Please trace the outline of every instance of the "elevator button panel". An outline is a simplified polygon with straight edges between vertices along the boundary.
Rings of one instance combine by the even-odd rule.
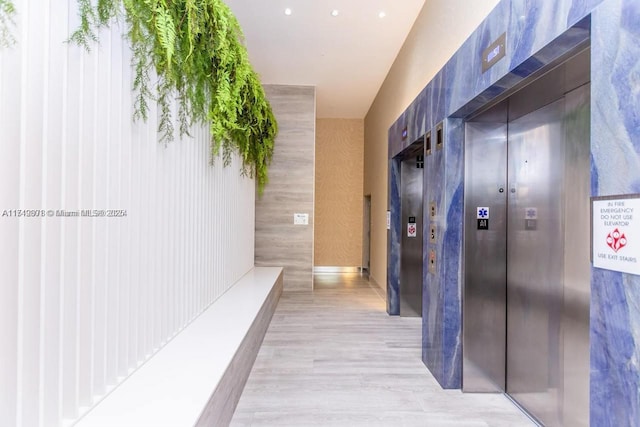
[[[437,212],[437,207],[436,202],[432,201],[429,205],[430,218],[435,220]]]
[[[437,239],[437,228],[436,224],[432,223],[430,225],[429,237],[430,235],[430,243],[436,243]]]

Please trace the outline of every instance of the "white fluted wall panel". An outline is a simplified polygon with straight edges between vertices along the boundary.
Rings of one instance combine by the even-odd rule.
[[[118,29],[101,34],[101,43],[90,53],[64,42],[77,24],[77,0],[32,2],[17,0],[16,45],[0,51],[0,426],[56,426],[75,419],[127,376],[254,266],[255,182],[240,176],[240,162],[236,157],[230,167],[210,166],[207,128],[193,129],[193,138],[162,144],[157,142],[157,112],[153,110],[147,123],[131,123],[133,100],[129,50]],[[81,210],[126,210],[126,217],[82,217]],[[18,210],[34,210],[35,217],[28,217]]]

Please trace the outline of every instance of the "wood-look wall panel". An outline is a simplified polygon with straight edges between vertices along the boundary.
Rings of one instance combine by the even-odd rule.
[[[191,129],[194,137],[165,144],[158,143],[156,105],[150,105],[148,122],[132,122],[132,85],[131,54],[119,27],[100,32],[101,43],[88,52],[65,41],[78,25],[77,1],[69,0],[58,5],[17,2],[16,45],[0,51],[0,266],[0,425],[22,427],[67,425],[90,408],[220,296],[254,265],[255,182],[240,175],[241,159],[235,155],[226,169],[220,158],[212,168],[209,164],[209,136],[207,127]],[[126,218],[81,216],[80,210],[125,209]],[[27,209],[45,210],[45,217],[16,216],[15,212]],[[79,212],[72,217],[61,216],[61,212]]]
[[[275,145],[274,155],[269,171],[269,182],[266,186],[263,195],[256,200],[255,224],[255,266],[284,266],[284,290],[312,289],[314,206],[315,130],[315,88],[302,86],[289,86],[267,85],[265,90],[278,122],[279,132]],[[309,213],[309,225],[293,225],[294,213]]]
[[[362,267],[363,197],[364,119],[318,119],[317,124],[316,148],[315,203],[316,218],[314,246],[314,266]]]

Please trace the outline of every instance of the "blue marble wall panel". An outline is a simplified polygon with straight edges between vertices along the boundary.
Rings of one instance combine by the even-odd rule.
[[[446,166],[444,170],[444,205],[446,218],[441,253],[443,300],[444,315],[442,328],[443,334],[443,377],[440,383],[446,388],[461,388],[462,374],[462,338],[461,334],[462,326],[461,301],[462,267],[464,208],[463,177],[464,173],[464,157],[463,144],[456,142],[464,140],[464,122],[459,119],[446,119],[445,124],[445,152]]]
[[[392,159],[389,162],[389,208],[391,220],[388,232],[388,253],[387,282],[387,312],[391,315],[400,315],[399,291],[400,271],[401,219],[401,205],[400,190],[401,164],[399,159]]]
[[[406,147],[405,143],[410,140],[408,138],[404,139],[402,137],[402,133],[406,126],[407,121],[406,120],[407,112],[405,111],[394,123],[391,127],[388,132],[389,147],[388,147],[390,159],[394,157],[399,153]]]
[[[592,13],[592,145],[592,190],[593,196],[640,193],[640,3],[636,0],[608,0]],[[640,276],[635,276],[592,268],[591,319],[591,426],[640,426]]]
[[[444,321],[444,288],[442,284],[443,263],[440,257],[443,240],[440,236],[444,233],[445,221],[445,208],[443,187],[444,183],[443,176],[445,172],[445,151],[436,149],[436,130],[432,126],[432,154],[425,157],[424,180],[423,184],[425,205],[423,222],[427,231],[432,223],[437,227],[436,233],[437,237],[436,243],[431,243],[429,232],[424,233],[423,238],[423,306],[422,314],[423,318],[422,355],[424,363],[428,366],[440,383],[443,376],[444,361],[442,352],[443,340],[442,325]],[[431,272],[429,268],[429,255],[432,250],[436,252],[436,273]],[[431,217],[430,207],[433,202],[436,206],[436,214],[434,218]]]
[[[423,90],[413,102],[411,106],[407,111],[408,136],[406,144],[403,149],[415,141],[425,133],[426,106],[426,102],[424,102],[425,90]]]
[[[433,250],[436,254],[436,266],[435,273],[429,271],[427,266],[423,270],[423,359],[443,388],[459,388],[461,381],[461,299],[460,295],[461,271],[463,197],[461,181],[464,168],[462,145],[447,142],[461,138],[462,120],[450,119],[444,122],[444,146],[442,150],[433,149],[433,154],[425,159],[424,185],[425,191],[425,212],[424,223],[426,228],[433,223],[436,227],[436,243],[430,242],[430,233],[425,233],[423,260],[425,266],[429,265],[429,253]],[[436,203],[436,218],[430,218],[430,203]],[[434,136],[436,127],[431,129]]]
[[[591,36],[592,72],[591,186],[593,195],[640,193],[640,41],[640,2],[636,0],[503,0],[498,5],[438,74],[425,88],[389,132],[390,158],[401,152],[413,140],[399,141],[399,131],[406,126],[417,136],[445,118],[446,143],[444,152],[434,154],[425,164],[425,204],[432,200],[439,201],[437,221],[440,233],[436,245],[425,241],[423,295],[423,359],[443,387],[460,388],[461,293],[463,181],[463,122],[460,118],[503,93]],[[640,277],[592,269],[591,320],[591,426],[640,426]],[[507,31],[507,56],[485,73],[481,71],[481,52],[503,33]],[[432,247],[437,251],[439,267],[435,275],[428,274],[427,253]]]

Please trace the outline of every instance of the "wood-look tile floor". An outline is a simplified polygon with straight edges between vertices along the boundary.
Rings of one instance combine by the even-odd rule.
[[[535,425],[504,396],[499,394],[464,394],[457,390],[442,390],[421,360],[421,322],[419,318],[390,317],[386,313],[382,291],[362,276],[355,274],[341,275],[324,274],[315,276],[315,290],[311,292],[287,292],[283,293],[231,423],[233,427],[254,426],[430,426],[438,427],[529,426]]]

